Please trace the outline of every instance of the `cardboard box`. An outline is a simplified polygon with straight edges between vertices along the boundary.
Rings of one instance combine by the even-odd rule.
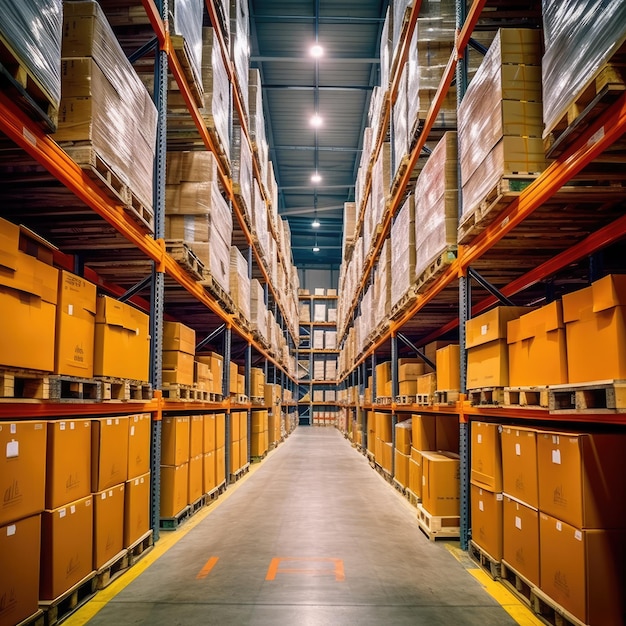
[[[200,455],[204,452],[204,426],[205,416],[201,415],[192,415],[190,418],[190,433],[189,454],[190,458]]]
[[[91,492],[98,492],[126,481],[128,477],[129,425],[129,417],[106,417],[92,420],[91,432],[92,436],[91,442]]]
[[[213,379],[213,387],[210,391],[217,394],[223,394],[223,356],[213,352],[212,352],[207,355],[197,355],[196,360],[209,366]]]
[[[393,442],[392,421],[392,417],[390,413],[375,412],[376,426],[376,436],[385,442]]]
[[[241,438],[240,424],[241,422],[239,412],[233,412],[229,414],[230,424],[230,437],[231,441],[239,441]]]
[[[20,238],[20,227],[0,217],[0,267],[13,271],[17,270]]]
[[[41,566],[39,600],[54,600],[82,580],[93,571],[93,515],[92,496],[90,495],[57,509],[44,511],[42,517],[41,554]]]
[[[238,439],[243,440],[247,439],[248,435],[248,415],[247,411],[238,411],[239,419],[239,431],[240,435]]]
[[[62,270],[59,274],[59,289],[56,314],[55,373],[89,378],[93,377],[96,298],[96,285],[72,273]]]
[[[418,450],[436,450],[436,419],[434,415],[420,415],[412,414],[412,447]]]
[[[422,504],[426,511],[432,515],[439,516],[458,516],[460,503],[460,473],[459,456],[453,453],[445,452],[432,452],[422,451]]]
[[[180,351],[191,355],[195,355],[196,337],[195,330],[179,322],[164,321],[163,330],[163,351]]]
[[[216,477],[216,451],[211,451],[203,454],[203,493],[211,493],[217,486]]]
[[[138,541],[150,530],[150,495],[151,491],[150,480],[150,471],[145,474],[134,478],[125,483],[125,490],[123,547],[127,548],[134,545]]]
[[[238,374],[236,379],[237,385],[237,394],[242,395],[247,395],[246,393],[245,382],[245,376],[242,374]]]
[[[412,380],[399,381],[399,396],[414,396],[418,393],[417,388],[417,378]]]
[[[260,433],[269,430],[269,416],[267,410],[253,410],[251,414],[251,434]]]
[[[542,386],[568,383],[566,344],[561,302],[556,301],[508,322],[507,339],[509,354],[509,386]]]
[[[540,578],[539,565],[539,515],[537,510],[518,502],[505,494],[503,508],[503,560],[513,569],[532,584],[538,587]]]
[[[164,350],[162,354],[162,358],[163,370],[162,374],[163,382],[170,384],[178,384],[192,386],[194,383],[194,356],[185,352]]]
[[[238,366],[234,361],[230,361],[229,367],[230,367],[229,371],[230,373],[229,390],[231,394],[238,394],[238,377],[239,373]]]
[[[140,381],[147,381],[149,377],[149,357],[150,351],[149,318],[146,314],[126,304],[107,296],[99,296],[97,300],[95,338],[94,369],[94,376],[103,376],[125,378]]]
[[[240,468],[244,467],[248,464],[249,460],[248,455],[248,441],[249,440],[245,439],[240,440],[240,444],[239,451],[240,449],[239,466]]]
[[[178,417],[166,417],[162,419],[161,452],[161,463],[164,465],[175,466],[179,466],[189,461],[190,425],[189,416],[180,416]]]
[[[216,480],[218,486],[223,484],[225,480],[226,473],[225,456],[225,445],[216,449]]]
[[[455,453],[459,453],[460,441],[460,424],[457,416],[451,415],[435,415],[435,422],[436,426],[435,431],[436,437],[434,449],[441,451],[446,451]]]
[[[404,455],[409,455],[411,446],[412,422],[408,420],[403,422],[398,422],[395,427],[395,445],[397,450]]]
[[[226,414],[223,413],[219,413],[215,415],[216,432],[215,447],[217,449],[224,447],[226,443],[225,433],[226,419]]]
[[[264,431],[254,432],[251,434],[250,447],[250,453],[252,457],[258,457],[263,456],[267,452],[268,448],[268,431],[266,430]]]
[[[592,528],[623,528],[626,517],[626,499],[617,494],[624,494],[626,470],[626,436],[622,434],[582,434],[562,432],[538,432],[537,437],[538,479],[539,485],[539,510],[581,529]]]
[[[563,317],[566,327],[568,379],[570,383],[575,383],[601,380],[626,379],[626,275],[609,275],[595,282],[589,287],[563,296]]]
[[[204,468],[203,463],[203,459],[204,455],[202,453],[189,459],[187,503],[192,504],[202,496],[203,492],[203,481],[204,477],[203,472]]]
[[[398,359],[398,378],[399,382],[414,380],[419,376],[424,375],[424,362],[420,359],[407,359]]]
[[[502,459],[500,439],[501,425],[491,424],[475,421],[471,422],[471,482],[496,492],[502,491]]]
[[[46,443],[47,432],[45,422],[4,422],[0,423],[0,492],[3,496],[0,500],[0,525],[42,512],[45,503]]]
[[[280,386],[275,384],[265,384],[264,391],[264,399],[265,405],[269,408],[275,407],[280,405],[281,401],[281,395]]]
[[[251,397],[256,397],[261,398],[264,396],[265,382],[265,375],[263,370],[259,368],[251,368],[250,393]]]
[[[605,530],[601,529],[581,530],[541,512],[539,516],[540,540],[540,588],[559,605],[584,624],[623,624],[625,605],[624,589],[626,584],[624,557],[626,553],[626,529]]]
[[[429,373],[422,375],[417,378],[417,394],[429,395],[432,397],[437,387],[436,374],[434,373]]]
[[[395,463],[394,468],[394,477],[402,486],[407,487],[409,486],[409,455],[401,453],[397,448],[394,452],[394,459]]]
[[[216,447],[216,417],[214,413],[204,414],[203,437],[203,452],[206,453],[215,451]]]
[[[460,347],[456,343],[439,349],[437,349],[436,354],[437,390],[447,391],[448,390],[460,390]]]
[[[391,442],[387,442],[381,441],[380,458],[380,463],[383,469],[390,473],[392,472],[393,449],[393,445]]]
[[[86,419],[50,421],[47,425],[46,479],[46,489],[45,508],[51,510],[57,508],[84,497],[91,493],[91,419]]]
[[[50,372],[54,370],[55,347],[56,306],[58,295],[58,270],[18,250],[15,256],[15,271],[0,266],[0,364],[20,368],[41,370]]]
[[[504,493],[534,508],[538,508],[539,504],[538,491],[537,454],[536,430],[527,428],[503,426],[501,433],[502,471],[502,487]]]
[[[376,397],[387,397],[391,395],[388,391],[387,385],[391,380],[391,362],[387,361],[376,365],[375,371],[376,383]]]
[[[151,437],[152,420],[149,413],[130,415],[129,420],[128,445],[128,480],[144,474],[150,471]]]
[[[471,483],[471,518],[472,540],[496,561],[501,561],[503,552],[503,498],[502,493],[489,491],[473,483]]]
[[[161,466],[161,481],[160,518],[171,518],[175,516],[187,506],[188,502],[188,494],[189,464],[186,462],[177,466]]]
[[[421,453],[417,451],[418,459],[414,454],[414,449],[412,449],[410,458],[409,459],[409,484],[408,486],[411,492],[416,495],[416,497],[421,499],[422,493],[422,476]]]
[[[231,441],[230,446],[230,473],[232,474],[239,470],[241,466],[240,464],[241,458],[241,452],[240,450],[241,444],[239,440],[235,441]]]
[[[12,626],[21,622],[38,611],[41,529],[41,515],[35,515],[0,527],[0,598],[5,599],[0,610],[0,626]]]
[[[97,570],[119,555],[123,548],[124,513],[125,497],[125,483],[93,494],[94,535],[93,540],[93,568]]]
[[[213,394],[213,377],[210,369],[208,365],[195,360],[194,363],[194,383],[199,389],[208,391]]]

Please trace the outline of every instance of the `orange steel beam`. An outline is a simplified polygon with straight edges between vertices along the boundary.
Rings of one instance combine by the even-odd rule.
[[[166,36],[167,24],[165,24],[155,4],[154,0],[141,0],[151,25],[156,35],[161,49],[164,49],[166,42]]]
[[[397,98],[398,90],[402,72],[407,61],[411,42],[417,23],[418,16],[421,10],[422,0],[415,0],[411,8],[411,12],[409,16],[407,28],[401,47],[400,53],[394,66],[395,73],[392,77],[390,93],[389,92],[390,106],[394,104]]]
[[[46,401],[19,400],[0,403],[0,420],[29,418],[38,419],[45,419],[86,415],[118,415],[122,412],[145,413],[159,413],[159,402],[156,398],[148,402],[127,404],[90,402],[92,403],[85,403],[62,402],[58,403]]]

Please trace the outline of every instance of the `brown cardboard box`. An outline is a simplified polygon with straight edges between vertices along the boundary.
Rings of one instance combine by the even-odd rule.
[[[426,395],[427,394],[432,396],[437,388],[436,374],[431,372],[420,376],[417,379],[417,393]]]
[[[492,492],[472,483],[471,488],[471,518],[472,540],[496,561],[501,561],[503,550],[503,497],[501,492]]]
[[[409,486],[409,455],[401,453],[396,449],[394,452],[395,458],[394,477],[402,486],[407,487]]]
[[[398,422],[395,427],[395,444],[398,451],[404,455],[409,455],[410,453],[411,444],[412,424],[410,420],[402,422]]]
[[[399,381],[399,396],[414,396],[418,393],[417,388],[417,378],[412,380]]]
[[[240,445],[239,450],[240,448],[239,467],[241,468],[248,464],[248,443],[247,439],[240,440]]]
[[[131,415],[129,419],[128,448],[128,478],[129,480],[150,471],[151,437],[151,415],[147,413]]]
[[[265,384],[264,389],[264,402],[266,407],[271,408],[280,405],[281,394],[279,385],[271,384]]]
[[[460,347],[456,343],[451,345],[438,349],[436,353],[437,381],[437,390],[456,390],[460,389]]]
[[[56,317],[55,373],[89,378],[93,377],[95,324],[96,300],[96,285],[72,273],[62,270],[59,274],[59,288]]]
[[[566,345],[561,303],[556,301],[508,322],[507,338],[509,354],[509,386],[542,386],[568,383]]]
[[[281,437],[281,423],[280,413],[276,411],[272,411],[268,413],[268,431],[269,443],[274,443],[279,441]]]
[[[230,437],[231,441],[238,441],[241,439],[240,422],[240,417],[238,412],[233,412],[229,414],[230,424]]]
[[[421,453],[416,451],[413,448],[409,460],[409,488],[411,492],[421,499],[422,493],[422,476]],[[417,452],[417,455],[413,454]]]
[[[187,506],[189,471],[189,463],[186,462],[178,466],[161,466],[161,483],[160,518],[170,518],[175,516]]]
[[[518,427],[503,426],[501,434],[502,464],[502,487],[504,493],[534,508],[538,508],[539,504],[538,493],[537,454],[536,430]]]
[[[406,359],[398,359],[398,378],[399,382],[414,380],[420,375],[424,374],[424,362],[420,359]]]
[[[460,424],[457,416],[451,415],[445,415],[436,415],[435,423],[436,425],[436,440],[435,449],[441,451],[446,451],[455,453],[459,453],[460,437]]]
[[[92,496],[90,495],[57,509],[44,511],[42,516],[41,567],[39,600],[54,600],[82,580],[93,571],[93,515]]]
[[[199,389],[208,391],[213,394],[213,379],[211,371],[208,365],[194,360],[194,383]]]
[[[391,473],[392,469],[393,451],[393,443],[381,441],[381,452],[380,463],[382,468]]]
[[[215,448],[218,449],[223,447],[226,445],[225,430],[227,416],[223,413],[215,414],[216,433],[215,438]]]
[[[164,383],[185,385],[192,386],[194,383],[194,356],[180,351],[176,351],[164,350],[162,354],[163,371],[162,375]]]
[[[238,374],[236,379],[237,385],[237,394],[244,395],[246,395],[245,390],[245,376],[242,374]]]
[[[0,267],[13,271],[17,269],[18,260],[17,260],[19,248],[20,234],[20,227],[4,219],[0,218]]]
[[[3,496],[0,500],[0,525],[41,512],[45,505],[46,444],[47,432],[45,422],[0,422],[0,492]]]
[[[123,547],[124,512],[125,496],[125,483],[93,494],[94,533],[93,538],[93,568],[97,570],[119,555]]]
[[[195,354],[196,336],[195,330],[178,322],[164,321],[163,332],[163,351],[179,351],[193,355]]]
[[[97,300],[94,364],[94,375],[126,378],[141,381],[148,381],[150,340],[149,331],[149,316],[131,306],[107,296],[100,296]]]
[[[491,424],[475,421],[471,425],[471,481],[475,484],[497,492],[502,490],[502,460],[500,438],[501,425]]]
[[[192,504],[202,496],[203,492],[203,455],[202,453],[194,457],[191,457],[189,461],[188,480],[187,503]]]
[[[626,379],[626,275],[609,275],[595,282],[589,287],[563,296],[563,316],[566,326],[568,375],[570,383],[575,383],[601,380]]]
[[[229,390],[231,394],[238,394],[238,377],[239,373],[238,366],[234,361],[230,361],[230,385]]]
[[[57,508],[91,494],[91,419],[86,419],[50,421],[47,425],[46,482],[46,491],[45,508],[51,510]]]
[[[539,510],[578,528],[623,528],[626,517],[626,499],[617,495],[624,493],[626,470],[626,436],[622,434],[581,434],[562,432],[538,432],[537,437],[537,449],[539,492]]]
[[[205,416],[201,415],[192,415],[190,418],[190,435],[189,454],[190,458],[200,455],[204,452],[204,428]]]
[[[436,419],[434,415],[422,415],[412,414],[412,447],[418,450],[436,450]]]
[[[436,365],[436,351],[453,343],[451,340],[437,340],[431,342],[427,344],[423,347],[423,351],[426,357]],[[430,366],[425,365],[424,373],[429,373],[433,371]],[[450,172],[447,173],[450,175]]]
[[[393,433],[392,432],[392,418],[390,413],[375,412],[376,426],[376,436],[385,442],[392,442]]]
[[[453,453],[445,452],[430,452],[422,451],[422,504],[426,511],[432,515],[439,516],[458,516],[460,503],[460,473],[459,456]]]
[[[268,431],[258,431],[251,434],[250,448],[250,452],[251,456],[256,457],[262,456],[266,453],[268,448],[267,444],[268,438]]]
[[[190,425],[189,416],[181,416],[177,417],[163,417],[162,424],[161,453],[161,461],[162,465],[178,466],[186,463],[189,459]]]
[[[239,432],[240,434],[239,439],[242,440],[247,439],[248,433],[248,415],[247,411],[241,411],[238,413],[239,417]]]
[[[606,530],[601,529],[581,530],[541,512],[539,516],[540,552],[540,588],[561,607],[585,624],[623,624],[625,605],[624,589],[626,584],[625,566],[626,546],[626,529]]]
[[[22,252],[17,250],[15,271],[0,266],[0,364],[15,367],[48,371],[54,371],[55,343],[56,307],[58,295],[58,270]]]
[[[217,486],[216,479],[216,452],[214,451],[203,454],[203,493],[211,493]]]
[[[203,452],[207,453],[210,452],[214,452],[216,448],[216,416],[214,413],[204,414],[203,437]]]
[[[133,545],[143,537],[150,529],[150,471],[145,474],[126,481],[125,488],[124,523],[123,548],[127,548]]]
[[[216,477],[217,485],[220,485],[224,483],[226,474],[225,457],[225,447],[223,446],[216,449]]]
[[[230,474],[234,473],[240,469],[241,454],[240,450],[241,444],[239,440],[231,441],[230,446]]]
[[[513,569],[533,585],[539,586],[540,575],[539,570],[539,515],[536,509],[527,506],[505,495],[503,509],[503,559]]]
[[[223,363],[224,359],[223,356],[213,352],[212,352],[207,355],[196,356],[196,360],[200,362],[208,365],[211,371],[213,379],[213,387],[211,390],[212,393],[223,394]]]
[[[376,397],[385,397],[391,395],[387,393],[387,383],[391,381],[391,361],[376,364]]]
[[[0,610],[0,626],[12,626],[21,622],[38,611],[39,574],[40,568],[41,517],[40,514],[0,527],[0,597],[5,599]]]
[[[265,379],[265,375],[263,370],[259,368],[251,368],[250,393],[251,397],[264,397]]]
[[[269,416],[267,410],[254,410],[251,414],[251,433],[256,433],[267,432],[269,429]]]
[[[91,492],[97,492],[126,481],[128,477],[129,417],[106,417],[92,420],[91,432],[92,436],[91,455]]]

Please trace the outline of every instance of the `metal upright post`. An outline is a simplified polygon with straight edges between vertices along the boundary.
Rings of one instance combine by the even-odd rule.
[[[359,389],[359,397],[364,397],[365,390],[367,378],[367,366],[365,361],[359,366],[361,369],[361,377]],[[368,444],[367,416],[367,411],[363,411],[362,430],[362,435],[363,447],[366,451]]]
[[[164,235],[166,154],[167,132],[167,90],[168,68],[167,52],[160,50],[155,53],[154,78],[154,101],[158,112],[154,167],[153,198],[155,217],[155,239],[162,239]],[[162,343],[165,279],[153,263],[151,286],[150,332],[151,336],[150,359],[150,380],[154,390],[162,390]],[[160,508],[161,422],[159,413],[158,419],[152,419],[151,438],[151,497],[150,520],[154,541],[159,539]],[[167,20],[168,10],[168,0],[159,0],[157,4],[162,18]]]
[[[398,387],[398,350],[397,337],[395,331],[391,336],[391,371],[392,393],[392,403],[394,403],[399,392]],[[395,477],[395,460],[396,438],[396,431],[395,427],[397,422],[397,415],[395,409],[391,413],[392,429],[392,447],[391,470],[392,477]]]
[[[251,375],[252,353],[252,346],[249,342],[246,347],[244,368],[245,380],[245,393],[250,403],[251,396]],[[247,411],[247,462],[249,463],[251,459],[251,415],[252,411],[250,406]]]
[[[232,336],[232,330],[230,326],[227,326],[224,333],[224,363],[222,387],[223,395],[225,399],[230,397],[230,363]],[[231,415],[230,407],[226,413],[225,432],[225,465],[226,485],[230,483],[231,466],[232,467],[230,455],[231,443],[231,429],[230,425]]]

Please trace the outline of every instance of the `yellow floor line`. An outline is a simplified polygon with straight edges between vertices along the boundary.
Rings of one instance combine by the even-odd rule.
[[[544,622],[538,619],[527,606],[523,603],[502,584],[494,580],[483,570],[475,565],[466,552],[454,545],[446,544],[446,547],[449,551],[486,590],[520,626],[545,626]]]
[[[240,486],[246,482],[262,465],[261,463],[250,464],[250,470],[239,480],[228,488],[215,502],[193,515],[188,522],[175,531],[161,531],[159,539],[152,550],[141,560],[104,589],[96,593],[94,597],[64,621],[64,626],[83,626],[99,612],[116,596],[170,549],[214,511],[232,496]],[[276,448],[268,454],[265,460],[277,449]]]

